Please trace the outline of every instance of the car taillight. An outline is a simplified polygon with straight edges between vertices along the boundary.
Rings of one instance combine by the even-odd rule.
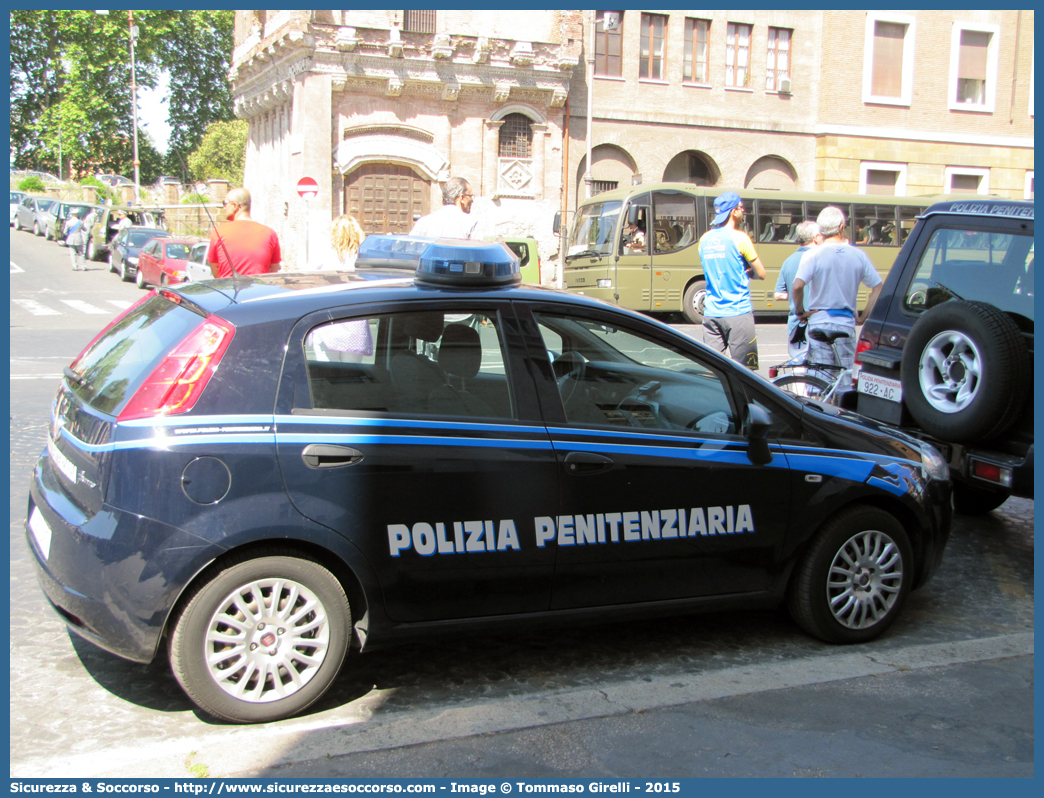
[[[860,354],[873,348],[873,343],[867,337],[861,337],[857,345],[857,347],[854,362],[857,364],[861,364]]]
[[[154,288],[124,311],[118,315],[93,338],[70,365],[70,369],[76,372],[76,367],[81,359],[94,345],[99,340],[107,333],[122,319],[130,314],[145,302],[156,295]]]
[[[189,411],[201,395],[235,334],[235,329],[230,323],[215,316],[210,316],[169,353],[138,389],[119,415],[117,422],[158,415],[174,415]]]

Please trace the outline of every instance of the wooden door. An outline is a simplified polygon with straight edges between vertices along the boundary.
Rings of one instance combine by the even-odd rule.
[[[357,219],[367,234],[408,234],[413,227],[415,215],[426,215],[429,211],[430,183],[408,167],[384,163],[364,164],[346,177],[344,192],[344,210]]]

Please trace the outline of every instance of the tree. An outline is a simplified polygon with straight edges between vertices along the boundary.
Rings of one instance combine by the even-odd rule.
[[[219,122],[209,125],[198,148],[188,156],[188,165],[194,179],[201,180],[216,179],[227,179],[235,186],[242,185],[245,163],[245,156],[248,133],[248,123],[242,119],[226,122]]]
[[[99,170],[133,174],[133,156],[130,99],[130,32],[127,14],[119,10],[103,16],[89,10],[40,11],[12,10],[10,18],[11,103],[10,112],[10,138],[16,166],[54,171],[72,161],[83,174]],[[233,118],[227,74],[232,47],[233,11],[133,11],[139,34],[135,42],[135,70],[138,87],[153,87],[162,68],[170,71],[172,92],[169,121],[172,127],[172,145],[184,152],[191,151],[210,122]],[[139,125],[138,138],[143,182],[151,182],[164,167],[158,155]]]

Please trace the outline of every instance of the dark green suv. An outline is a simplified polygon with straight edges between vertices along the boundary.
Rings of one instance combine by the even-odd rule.
[[[1034,202],[979,198],[933,204],[917,223],[890,272],[858,342],[858,413],[892,424],[931,443],[947,457],[955,482],[955,509],[968,515],[993,511],[1010,496],[1033,497],[1033,456]]]

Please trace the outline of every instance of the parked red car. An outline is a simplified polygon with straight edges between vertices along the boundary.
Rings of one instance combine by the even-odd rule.
[[[192,247],[197,241],[190,239],[167,238],[150,240],[140,253],[136,278],[137,285],[141,288],[151,285],[165,285],[179,283],[186,280],[187,261]]]

